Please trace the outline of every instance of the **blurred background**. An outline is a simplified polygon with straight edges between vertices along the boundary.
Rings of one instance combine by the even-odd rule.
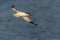
[[[0,40],[60,40],[60,0],[0,0]],[[14,13],[11,9],[11,5],[15,5],[17,9],[25,12],[31,13],[30,19],[31,18],[36,24],[37,22],[38,26],[36,26],[32,24],[25,22],[22,18],[18,17],[20,18],[17,18],[13,16]],[[14,17],[9,17],[12,16]]]

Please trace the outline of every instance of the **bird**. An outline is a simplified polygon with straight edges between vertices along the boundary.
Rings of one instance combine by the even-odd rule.
[[[11,5],[11,8],[15,13],[12,15],[16,17],[20,17],[23,18],[26,22],[36,25],[38,24],[35,24],[29,16],[30,16],[30,13],[24,12],[20,10],[16,9],[15,5]]]

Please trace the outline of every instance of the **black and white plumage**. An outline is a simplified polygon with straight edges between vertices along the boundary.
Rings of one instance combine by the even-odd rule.
[[[13,14],[13,16],[18,17],[22,17],[25,21],[30,23],[33,24],[38,25],[36,24],[29,18],[30,14],[30,13],[23,12],[16,9],[14,4],[13,6],[12,4],[11,9],[15,12],[17,13]]]

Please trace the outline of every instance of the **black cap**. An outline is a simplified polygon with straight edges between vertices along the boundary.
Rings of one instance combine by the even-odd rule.
[[[15,8],[15,5],[12,5],[11,8]]]

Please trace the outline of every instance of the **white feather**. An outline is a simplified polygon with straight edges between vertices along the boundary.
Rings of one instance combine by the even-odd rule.
[[[13,14],[13,16],[18,17],[22,17],[25,21],[29,22],[33,21],[29,18],[29,14],[26,13],[15,9],[13,9],[15,8],[11,9],[17,13]]]

